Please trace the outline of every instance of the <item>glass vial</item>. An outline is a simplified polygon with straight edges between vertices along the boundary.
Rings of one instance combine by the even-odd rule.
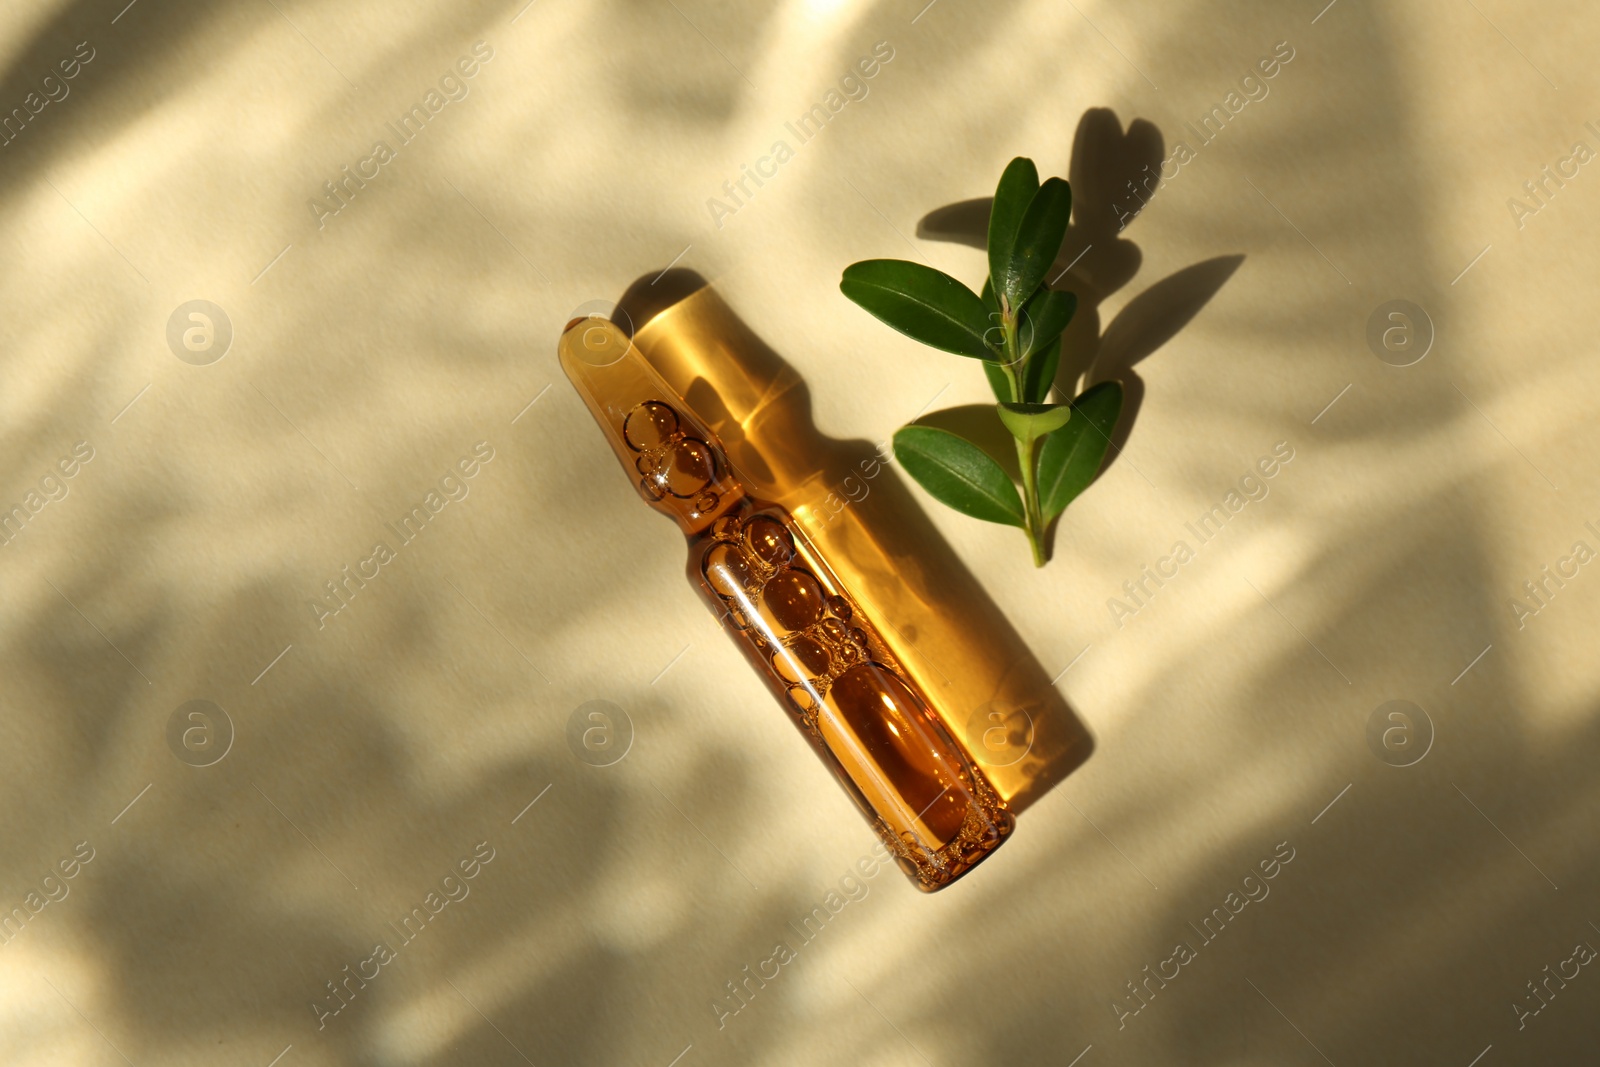
[[[866,816],[908,877],[924,892],[941,889],[983,860],[1011,834],[1015,820],[993,786],[945,727],[868,615],[783,507],[752,498],[730,468],[720,442],[610,322],[591,317],[569,323],[560,343],[561,363],[645,500],[677,521],[688,542],[688,577],[790,716]]]

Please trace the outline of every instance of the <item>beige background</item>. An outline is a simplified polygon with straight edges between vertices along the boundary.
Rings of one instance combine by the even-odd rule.
[[[0,502],[15,504],[80,440],[96,455],[0,554],[0,906],[15,907],[80,840],[96,857],[0,953],[0,1060],[8,1064],[610,1064],[1242,1064],[1567,1064],[1593,1059],[1600,976],[1588,967],[1521,1031],[1513,1005],[1581,939],[1600,944],[1594,783],[1600,580],[1588,566],[1521,629],[1507,601],[1600,521],[1593,414],[1600,175],[1585,169],[1519,230],[1506,201],[1581,139],[1600,149],[1596,9],[1573,2],[1102,3],[598,2],[352,4],[95,2],[12,4],[0,18],[1,106],[12,108],[81,40],[96,57],[0,156]],[[824,433],[880,441],[923,406],[983,401],[981,374],[879,327],[837,294],[838,271],[857,258],[919,255],[975,284],[979,252],[914,236],[924,213],[987,192],[1015,153],[1064,173],[1079,116],[1093,106],[1156,124],[1170,143],[1279,41],[1297,55],[1127,230],[1143,263],[1100,310],[1104,322],[1163,277],[1219,255],[1245,259],[1192,321],[1138,367],[1147,392],[1124,455],[1066,515],[1049,569],[1034,573],[1021,536],[929,505],[929,517],[1022,632],[1098,741],[1090,762],[1022,815],[1014,841],[965,882],[932,898],[883,873],[721,1030],[711,1004],[872,847],[871,834],[683,583],[680,538],[638,503],[553,358],[568,313],[682,257],[807,379]],[[495,449],[470,491],[321,629],[307,604],[479,440]],[[1118,628],[1105,603],[1280,440],[1296,458],[1147,608]],[[705,203],[881,39],[896,56],[845,111],[719,229]],[[311,1002],[480,840],[496,851],[471,888],[320,1032]],[[494,59],[322,230],[306,203],[480,39]],[[1120,1030],[1116,999],[1282,841],[1296,852],[1271,889]],[[607,769],[580,764],[564,740],[571,710],[597,697],[625,707],[637,731],[628,757]],[[1395,297],[1422,304],[1438,330],[1427,359],[1397,370],[1366,349],[1367,316]],[[1396,770],[1367,748],[1368,715],[1396,697],[1423,705],[1437,734],[1423,762]],[[167,748],[168,717],[196,697],[225,707],[238,734],[222,762],[194,769]],[[196,297],[225,308],[236,336],[219,363],[192,367],[167,348],[167,317]]]

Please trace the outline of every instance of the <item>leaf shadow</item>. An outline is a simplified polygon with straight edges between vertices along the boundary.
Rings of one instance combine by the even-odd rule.
[[[1102,469],[1109,467],[1124,450],[1146,393],[1145,382],[1133,367],[1179,333],[1221,289],[1244,261],[1244,255],[1235,254],[1216,257],[1185,267],[1149,287],[1126,304],[1100,336],[1094,358],[1082,375],[1081,389],[1110,379],[1121,382],[1124,392],[1123,410],[1111,435],[1107,459]],[[1058,374],[1057,389],[1070,394],[1076,382],[1065,381]]]

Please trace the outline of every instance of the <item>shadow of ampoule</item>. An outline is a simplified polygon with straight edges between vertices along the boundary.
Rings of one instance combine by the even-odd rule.
[[[1102,332],[1100,304],[1135,278],[1144,257],[1136,244],[1122,236],[1162,186],[1160,170],[1166,149],[1160,129],[1143,119],[1133,119],[1125,132],[1113,110],[1094,107],[1083,114],[1076,129],[1069,172],[1074,204],[1072,218],[1058,258],[1047,276],[1049,287],[1077,295],[1077,311],[1064,336],[1055,389],[1064,400],[1101,381],[1119,380],[1124,390],[1123,411],[1111,436],[1105,467],[1115,462],[1130,436],[1144,398],[1145,384],[1134,367],[1182,330],[1233,275],[1245,257],[1225,255],[1195,263],[1151,285],[1127,303]],[[917,421],[956,432],[980,445],[1015,478],[1020,478],[1014,445],[988,404],[961,406],[927,414]],[[917,236],[986,248],[991,197],[953,203],[930,212],[918,223]]]
[[[883,626],[886,640],[955,735],[961,738],[1015,812],[1025,809],[1087,759],[1094,745],[1086,729],[1051,683],[1052,679],[999,609],[934,528],[887,460],[887,448],[862,440],[839,441],[821,434],[813,424],[809,388],[792,366],[748,327],[704,279],[690,270],[641,277],[622,297],[616,319],[624,327],[635,324],[634,339],[643,354],[722,440],[731,463],[754,495],[784,505],[859,599]]]

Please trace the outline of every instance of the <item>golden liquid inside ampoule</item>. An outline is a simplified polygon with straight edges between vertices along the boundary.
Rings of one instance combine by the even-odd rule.
[[[704,591],[802,730],[836,762],[904,869],[925,889],[938,888],[962,874],[1010,834],[1015,822],[996,794],[899,669],[877,629],[800,536],[783,508],[748,505],[719,519],[690,546],[690,575],[698,569]]]

